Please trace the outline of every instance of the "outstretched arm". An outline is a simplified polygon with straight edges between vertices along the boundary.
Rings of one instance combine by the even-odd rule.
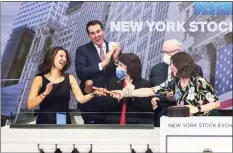
[[[126,87],[122,90],[116,90],[112,91],[113,95],[113,97],[117,97],[117,94],[120,95],[121,98],[126,97],[147,97],[154,96],[160,88],[159,86],[154,86],[156,87],[148,88],[142,88],[134,90],[130,89]]]
[[[132,95],[129,90],[129,93],[126,88],[125,90],[124,88],[123,95],[124,93],[124,97],[131,97],[129,96],[134,97],[149,97],[155,95],[155,93],[158,91],[154,89],[154,87],[152,88],[143,88],[137,89],[132,91]]]
[[[91,93],[84,96],[77,82],[77,81],[73,75],[69,75],[71,87],[73,93],[77,101],[82,104],[82,103],[86,103],[87,102],[93,98],[95,94],[101,95],[105,95],[104,94],[103,92],[95,91],[93,92],[95,93]]]

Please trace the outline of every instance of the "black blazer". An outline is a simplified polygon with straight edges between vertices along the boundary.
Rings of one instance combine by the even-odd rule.
[[[126,123],[129,124],[153,124],[153,114],[148,113],[153,112],[151,102],[151,98],[146,97],[148,98],[127,98],[127,108],[126,112],[131,112],[126,115]],[[106,99],[101,102],[103,109],[104,107],[106,112],[115,112],[115,114],[113,114],[109,113],[107,117],[107,123],[112,124],[118,124],[120,123],[120,119],[122,108],[122,102],[118,102],[118,100],[109,96],[107,97],[103,97]],[[117,79],[118,78],[115,77],[111,78],[107,86],[108,91],[109,90],[122,90],[123,88],[123,83],[124,81],[117,80]],[[142,79],[134,79],[132,83],[135,87],[135,89],[146,87],[149,87],[149,81],[146,80],[141,78]],[[143,113],[143,112],[147,112],[148,114]],[[135,113],[132,112],[137,112]]]
[[[85,94],[85,81],[88,80],[92,80],[95,87],[105,87],[106,85],[107,80],[112,77],[115,76],[116,65],[114,63],[112,58],[109,64],[109,65],[105,67],[101,72],[99,69],[99,65],[98,65],[101,61],[101,60],[97,51],[97,50],[92,42],[90,42],[77,48],[76,52],[75,67],[77,77],[80,79],[81,83],[80,82],[80,87],[83,93]],[[101,111],[98,102],[95,98],[90,101],[89,102],[84,104],[80,104],[79,107],[82,111]],[[106,45],[106,52],[108,52],[109,51],[108,42],[105,41]]]
[[[116,67],[112,59],[107,67],[101,71],[99,69],[99,65],[98,65],[101,61],[101,60],[97,51],[97,50],[92,42],[90,42],[77,48],[76,52],[75,67],[77,77],[81,80],[81,89],[84,89],[85,81],[90,79],[91,80],[93,81],[95,86],[100,87],[105,87],[106,83],[105,83],[107,78],[109,78],[115,76],[115,69]],[[109,51],[108,42],[105,41],[106,45],[106,52],[108,52]]]

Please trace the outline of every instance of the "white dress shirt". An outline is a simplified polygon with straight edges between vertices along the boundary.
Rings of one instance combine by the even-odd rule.
[[[169,83],[172,79],[172,73],[170,68],[168,66],[168,76],[166,81],[160,84],[160,87],[165,88],[167,87]]]
[[[172,73],[170,68],[168,66],[168,76],[167,80],[169,83],[172,79]]]
[[[103,41],[102,48],[104,52],[105,57],[106,55],[106,43],[104,42]],[[100,50],[99,45],[98,47],[95,43],[94,45],[97,50],[99,57],[100,55]],[[104,69],[101,67],[101,62],[97,65],[99,65],[99,69],[100,71]]]

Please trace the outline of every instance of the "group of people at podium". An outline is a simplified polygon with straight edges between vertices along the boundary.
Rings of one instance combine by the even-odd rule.
[[[84,124],[151,124],[151,120],[156,127],[160,126],[160,117],[167,114],[168,107],[180,105],[189,108],[191,115],[197,116],[210,115],[220,104],[219,100],[213,88],[203,76],[201,67],[195,64],[193,59],[188,53],[184,52],[182,43],[175,39],[165,41],[162,47],[163,57],[163,62],[157,64],[151,69],[150,80],[146,80],[141,77],[142,69],[142,64],[139,57],[133,53],[126,53],[120,48],[120,44],[113,42],[109,43],[104,38],[104,28],[102,23],[97,20],[91,20],[86,26],[86,31],[88,36],[91,41],[88,43],[78,47],[76,51],[75,65],[76,77],[66,72],[71,65],[71,59],[67,50],[62,47],[58,46],[52,48],[45,54],[43,62],[38,67],[38,74],[33,80],[27,103],[28,109],[33,109],[39,105],[39,113],[36,124],[56,124],[56,112],[61,112],[70,113],[69,107],[70,95],[71,91],[77,100],[78,108],[82,113]],[[85,89],[85,82],[90,79],[94,84],[93,92],[87,93]],[[66,115],[66,124],[71,124],[71,120],[70,115]],[[81,81],[79,86],[77,79]]]

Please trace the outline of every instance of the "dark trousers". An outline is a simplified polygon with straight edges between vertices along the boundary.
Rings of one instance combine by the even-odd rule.
[[[57,113],[45,113],[41,112],[43,113],[38,113],[38,115],[37,119],[36,124],[57,124]],[[66,124],[71,124],[71,118],[69,113],[63,113],[66,117]]]
[[[160,127],[160,117],[163,116],[167,116],[168,112],[168,107],[176,105],[175,104],[175,103],[168,101],[159,101],[158,104],[158,108],[154,110],[154,127]]]
[[[82,115],[83,121],[84,119],[84,124],[105,124],[106,122],[106,114],[104,113],[88,112],[83,112]]]
[[[102,99],[100,97],[96,97],[94,98],[87,103],[82,104],[78,104],[77,107],[81,112],[82,117],[84,121],[84,124],[105,124],[106,118],[106,116],[101,105]]]

